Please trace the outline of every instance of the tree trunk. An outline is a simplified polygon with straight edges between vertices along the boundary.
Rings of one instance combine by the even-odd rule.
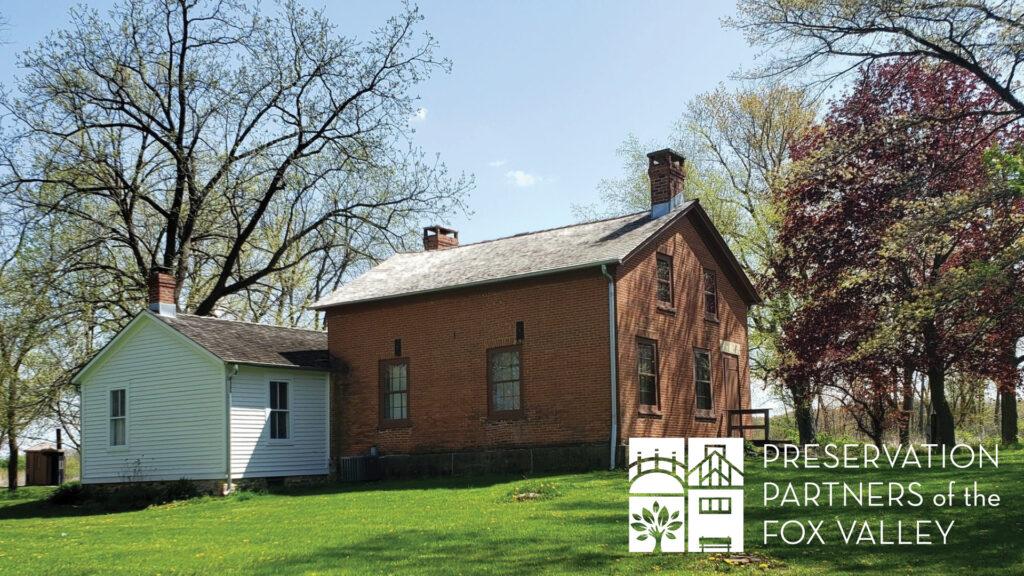
[[[8,491],[12,492],[16,491],[18,484],[18,446],[15,434],[9,434],[8,439],[9,458],[8,467]]]
[[[926,406],[925,397],[925,387],[924,378],[920,378],[919,387],[918,422],[919,433],[923,437],[925,437],[926,431],[926,427],[925,410]]]
[[[902,402],[899,426],[899,441],[902,446],[909,446],[910,442],[910,429],[913,410],[914,398],[913,375],[913,368],[909,363],[905,363],[903,368],[902,379]]]
[[[1018,420],[1017,397],[1015,389],[1005,391],[1001,391],[999,394],[1001,405],[1001,439],[1004,444],[1012,444],[1018,442]]]
[[[929,385],[933,408],[933,417],[935,421],[933,425],[934,434],[931,443],[952,447],[955,443],[955,430],[953,416],[945,397],[944,381],[945,377],[945,371],[942,367],[931,366],[928,370]]]
[[[18,481],[18,450],[17,437],[18,431],[15,425],[17,413],[16,410],[16,403],[18,399],[18,386],[17,373],[8,382],[7,397],[6,418],[7,420],[5,433],[7,437],[7,441],[9,453],[8,472],[8,491],[13,492],[17,489]]]
[[[799,443],[803,445],[815,443],[816,439],[814,421],[814,417],[809,384],[805,381],[787,382],[794,402],[794,413],[799,435]]]
[[[938,331],[933,322],[929,321],[924,324],[923,335],[923,344],[925,355],[933,415],[931,443],[952,447],[955,443],[955,427],[953,417],[945,396],[945,382],[946,368],[939,351],[940,345]]]

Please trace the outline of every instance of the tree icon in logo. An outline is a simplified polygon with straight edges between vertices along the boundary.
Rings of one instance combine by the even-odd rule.
[[[675,531],[679,530],[683,525],[682,521],[678,519],[680,514],[678,511],[672,512],[655,501],[650,509],[644,508],[641,514],[632,514],[633,521],[630,527],[640,533],[636,539],[640,541],[645,541],[649,538],[655,539],[655,552],[661,552],[662,538],[676,539]]]

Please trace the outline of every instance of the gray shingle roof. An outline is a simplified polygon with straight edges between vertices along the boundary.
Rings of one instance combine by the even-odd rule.
[[[312,307],[320,309],[337,305],[390,298],[599,265],[619,262],[680,214],[697,204],[690,200],[664,216],[652,219],[649,212],[637,213],[610,219],[529,233],[442,250],[396,254],[316,303]]]
[[[326,332],[282,327],[183,314],[171,317],[154,314],[153,316],[167,324],[216,356],[226,362],[295,368],[326,369],[330,368]]]

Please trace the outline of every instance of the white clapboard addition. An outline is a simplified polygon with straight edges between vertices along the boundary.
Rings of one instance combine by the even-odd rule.
[[[241,366],[231,380],[231,400],[232,478],[267,477],[328,474],[329,397],[326,373],[321,372]],[[288,439],[270,439],[269,412],[270,381],[288,382]]]
[[[81,388],[82,448],[82,483],[98,483],[187,479],[212,480],[328,474],[329,470],[329,376],[326,370],[251,365],[223,359],[148,311],[139,315],[74,378]],[[288,382],[288,438],[270,439],[270,381]],[[119,417],[119,408],[112,407],[111,392],[124,389],[124,439],[111,442],[117,426],[111,424],[112,417]]]
[[[119,482],[137,480],[212,479],[223,478],[225,469],[225,405],[224,364],[212,355],[179,335],[158,320],[145,314],[140,316],[108,346],[102,357],[79,376],[82,399],[82,483]],[[117,389],[126,389],[126,443],[122,446],[111,446],[110,392]]]

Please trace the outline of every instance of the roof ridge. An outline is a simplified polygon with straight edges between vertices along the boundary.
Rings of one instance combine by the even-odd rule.
[[[444,249],[443,252],[447,252],[467,247],[510,239],[528,236],[558,230],[582,226],[615,220],[643,214],[649,214],[649,210],[636,212],[581,222],[569,224],[531,231],[524,232],[482,240],[466,244],[462,244]],[[434,251],[413,251],[411,252],[400,252],[395,254],[422,254]]]
[[[178,316],[182,316],[206,320],[213,320],[232,323],[241,324],[280,329],[291,330],[315,333],[316,334],[326,334],[326,330],[318,330],[285,326],[255,322],[239,320],[220,318],[212,316],[206,316],[184,313],[179,313]]]

